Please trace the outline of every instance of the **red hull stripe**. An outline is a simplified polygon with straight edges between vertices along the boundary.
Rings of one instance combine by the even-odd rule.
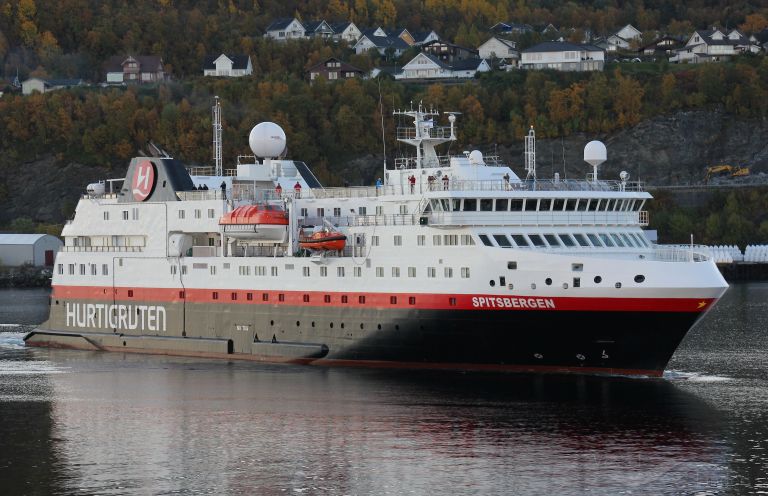
[[[715,302],[714,298],[617,298],[551,297],[447,294],[343,292],[205,289],[152,288],[130,287],[70,286],[54,285],[52,297],[58,299],[153,302],[182,302],[216,304],[273,305],[326,307],[350,307],[438,310],[581,311],[702,312]]]

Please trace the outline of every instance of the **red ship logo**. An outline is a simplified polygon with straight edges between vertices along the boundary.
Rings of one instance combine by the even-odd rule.
[[[132,186],[132,193],[136,201],[144,201],[151,193],[155,184],[155,172],[154,165],[149,161],[143,161],[138,164],[133,175]]]

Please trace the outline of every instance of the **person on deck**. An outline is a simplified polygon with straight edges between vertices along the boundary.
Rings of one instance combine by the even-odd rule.
[[[413,193],[414,193],[415,185],[416,180],[414,175],[410,175],[408,179],[409,180],[410,188],[410,192]]]
[[[448,190],[449,188],[449,178],[447,174],[445,174],[442,179],[443,183],[443,188],[444,190]]]
[[[294,186],[295,198],[300,198],[301,196],[301,188],[302,190],[301,184],[297,181],[295,185]]]
[[[375,186],[376,188],[376,196],[380,196],[380,193],[383,185],[382,182],[381,178],[377,178]]]
[[[277,198],[281,198],[282,196],[282,186],[278,183],[275,188],[275,191]]]

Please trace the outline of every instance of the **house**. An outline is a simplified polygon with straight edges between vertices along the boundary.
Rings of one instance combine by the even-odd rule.
[[[86,83],[81,79],[43,79],[34,77],[36,78],[29,78],[21,83],[23,95],[29,95],[35,92],[41,93],[45,93],[60,89],[70,88],[76,86],[82,86]]]
[[[233,77],[239,77],[251,75],[253,71],[251,59],[249,55],[228,55],[223,53],[219,55],[207,56],[204,61],[203,67],[204,71],[204,76]]]
[[[478,72],[486,72],[490,71],[490,67],[486,61],[480,58],[457,60],[451,64],[445,63],[433,55],[423,52],[416,55],[413,59],[403,66],[402,71],[394,76],[396,80],[449,79],[465,79],[474,78]]]
[[[304,23],[305,33],[305,38],[316,38],[329,39],[333,37],[335,33],[331,26],[324,20],[318,21],[311,21]]]
[[[279,18],[271,23],[265,30],[264,37],[280,41],[296,39],[301,39],[305,37],[306,30],[303,24],[295,18]]]
[[[161,82],[166,80],[162,59],[158,56],[123,56],[119,55],[111,57],[105,64],[106,80],[107,84],[136,83],[140,84]]]
[[[59,238],[46,234],[6,234],[4,233],[0,235],[0,263],[5,266],[9,266],[14,267],[26,264],[31,264],[37,266],[53,266],[55,255],[64,244]]]
[[[414,32],[413,35],[414,42],[413,45],[418,46],[423,45],[432,41],[436,41],[441,40],[439,36],[433,29],[432,31]]]
[[[336,58],[330,58],[325,61],[317,64],[311,67],[307,70],[311,82],[320,77],[330,81],[341,79],[359,78],[365,75],[363,71]]]
[[[758,47],[750,42],[745,36],[735,29],[726,35],[724,31],[714,28],[710,30],[698,30],[693,33],[684,47],[674,50],[674,54],[668,61],[675,63],[694,63],[726,61],[739,54],[747,52],[755,53],[759,51]]]
[[[376,68],[371,69],[367,76],[368,79],[374,79],[380,77],[385,77],[396,78],[398,74],[402,74],[402,70],[400,67],[392,66],[381,66]]]
[[[612,52],[620,50],[628,50],[630,47],[630,41],[625,39],[615,34],[606,37],[607,51],[612,51]]]
[[[635,40],[640,40],[643,33],[630,24],[627,24],[616,32],[615,35],[623,39],[628,41]]]
[[[595,46],[586,44],[576,44],[568,42],[556,42],[552,41],[538,44],[525,50],[521,53],[520,68],[525,69],[550,69],[564,71],[603,71],[605,59],[605,50]]]
[[[377,36],[373,34],[365,34],[365,32],[353,47],[356,54],[361,54],[366,53],[372,49],[377,50],[381,56],[389,55],[398,57],[410,47],[402,38],[390,36]]]
[[[523,34],[527,33],[534,32],[534,28],[527,24],[522,24],[510,22],[505,23],[503,22],[499,22],[490,28],[491,31],[497,34]]]
[[[682,47],[682,41],[679,39],[672,36],[664,36],[638,49],[639,54],[647,56],[660,55],[668,56],[675,50]]]
[[[353,22],[340,22],[330,25],[334,32],[333,38],[339,41],[345,41],[351,45],[357,42],[357,40],[362,36],[362,32]]]
[[[478,47],[478,54],[481,59],[492,60],[497,60],[501,63],[507,66],[517,66],[519,62],[519,52],[516,43],[513,41],[498,37],[492,37]]]
[[[768,51],[768,28],[764,28],[762,31],[753,35],[754,39],[755,39],[754,44],[760,47],[765,51]]]
[[[474,58],[478,58],[478,51],[473,49],[464,47],[442,40],[435,40],[427,43],[421,46],[422,52],[429,54],[443,62],[452,64],[456,61]]]

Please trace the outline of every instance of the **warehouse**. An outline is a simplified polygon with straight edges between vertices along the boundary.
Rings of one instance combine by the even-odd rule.
[[[18,266],[28,263],[37,266],[53,266],[56,252],[63,246],[62,240],[54,236],[46,234],[6,234],[0,233],[0,265],[10,267]]]

